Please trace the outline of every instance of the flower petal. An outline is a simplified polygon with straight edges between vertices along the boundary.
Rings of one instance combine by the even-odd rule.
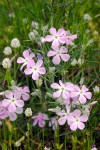
[[[47,54],[48,58],[49,57],[56,55],[56,53],[57,52],[53,51],[50,50]]]
[[[17,59],[17,63],[24,63],[25,61],[25,59],[21,57],[20,57]]]
[[[65,124],[67,119],[66,116],[64,116],[60,118],[59,117],[58,122],[60,125],[64,125]]]
[[[41,59],[38,59],[37,64],[36,62],[36,67],[38,67],[38,68],[42,66],[43,62]]]
[[[8,111],[14,113],[12,112],[16,112],[16,107],[14,103],[11,103],[8,108]]]
[[[55,48],[59,46],[60,44],[58,40],[59,39],[54,39],[54,41],[52,43],[52,47],[56,47]]]
[[[57,31],[56,30],[56,29],[52,27],[51,29],[50,27],[50,33],[51,35],[55,35]]]
[[[66,62],[70,59],[70,55],[68,54],[60,54],[61,59]]]
[[[57,56],[54,56],[52,62],[56,65],[58,65],[60,62],[61,61],[59,55],[55,55]]]
[[[71,130],[74,131],[77,129],[77,123],[75,122],[71,124],[70,127]]]
[[[82,122],[78,122],[78,124],[77,125],[80,130],[82,130],[86,127],[85,126]]]
[[[46,73],[46,69],[44,67],[40,67],[42,68],[39,68],[38,72],[41,74],[45,74]]]
[[[37,72],[33,72],[32,77],[33,80],[38,80],[39,76],[39,73]]]
[[[53,36],[52,35],[48,35],[45,37],[45,41],[49,42],[53,41]]]
[[[22,107],[24,106],[24,101],[22,100],[17,100],[15,104],[17,105],[15,106]]]
[[[85,104],[86,103],[86,99],[85,96],[84,96],[81,94],[78,100],[79,100],[81,104]]]
[[[88,120],[88,116],[87,115],[83,115],[81,116],[80,117],[80,121],[85,122]]]
[[[91,92],[88,92],[84,93],[84,94],[87,99],[91,99],[92,95],[92,93]]]
[[[61,93],[61,90],[57,90],[59,91],[53,93],[53,97],[56,98],[60,97]]]
[[[51,86],[53,89],[60,89],[60,85],[56,83],[52,83]]]

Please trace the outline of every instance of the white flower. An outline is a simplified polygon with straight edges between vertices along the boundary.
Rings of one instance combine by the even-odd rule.
[[[99,93],[100,92],[100,88],[97,86],[96,85],[93,89],[94,93]]]
[[[25,115],[28,117],[32,116],[32,112],[31,108],[27,108],[25,111]]]
[[[88,14],[84,14],[84,16],[83,16],[85,21],[90,21],[91,20],[91,16]]]
[[[97,150],[97,148],[95,147],[90,150]]]
[[[11,43],[11,47],[16,48],[20,47],[20,42],[18,38],[13,38],[15,39],[12,39]]]
[[[77,64],[80,65],[84,64],[84,59],[79,58]]]
[[[31,26],[37,29],[39,28],[39,24],[37,23],[38,22],[32,21],[31,25],[33,25]]]
[[[80,82],[79,82],[81,86],[82,86],[84,82],[84,78],[81,78]]]
[[[5,47],[3,52],[5,55],[9,55],[12,54],[12,50],[11,47],[7,46],[8,47]]]
[[[3,69],[4,67],[6,69],[11,67],[11,62],[9,58],[5,58],[2,62]]]
[[[48,23],[46,26],[42,26],[41,29],[41,30],[45,31],[48,30]]]
[[[21,146],[21,144],[18,140],[16,143],[15,141],[15,146],[17,147]]]
[[[77,64],[77,60],[74,58],[71,63],[72,66],[76,66]]]
[[[94,30],[93,34],[96,35],[98,35],[99,34],[97,30]]]
[[[44,150],[50,150],[50,148],[47,148],[45,145]]]
[[[13,11],[11,14],[10,12],[8,16],[11,18],[15,18],[15,15]]]
[[[26,24],[27,24],[28,20],[27,18],[23,18],[23,23]]]
[[[38,32],[35,30],[31,31],[28,35],[30,40],[32,40],[36,38],[34,37],[38,35]]]
[[[43,43],[47,42],[46,41],[44,37],[40,37],[40,41]]]

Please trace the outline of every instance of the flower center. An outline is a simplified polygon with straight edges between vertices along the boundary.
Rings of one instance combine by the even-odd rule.
[[[76,118],[76,122],[78,122],[78,118]]]
[[[56,35],[53,37],[56,39],[59,37]]]

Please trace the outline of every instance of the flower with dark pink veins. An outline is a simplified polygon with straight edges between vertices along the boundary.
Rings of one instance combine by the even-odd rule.
[[[33,60],[33,63],[30,64],[30,67],[25,69],[24,73],[27,75],[33,74],[32,75],[32,79],[34,80],[38,80],[38,79],[40,75],[44,75],[46,72],[46,70],[43,66],[42,68],[43,61],[41,59],[37,59],[39,60],[35,63]]]
[[[74,87],[74,91],[72,91],[71,96],[73,98],[77,98],[77,99],[81,104],[85,104],[87,100],[87,99],[91,99],[92,95],[91,91],[90,93],[89,91],[88,87],[87,89],[85,85],[82,86],[82,88],[79,88],[76,84]]]
[[[33,124],[34,127],[37,123],[40,127],[44,127],[45,125],[45,120],[49,120],[48,116],[47,115],[42,113],[38,113],[38,115],[34,116],[32,116],[32,119],[34,119]]]
[[[54,92],[53,95],[54,98],[57,98],[61,96],[65,99],[69,99],[70,97],[70,92],[69,91],[71,90],[71,86],[67,87],[69,86],[66,86],[66,83],[64,83],[60,80],[59,79],[59,84],[57,83],[52,83],[51,86],[53,89],[58,89],[58,91]]]
[[[52,35],[48,35],[45,37],[45,41],[50,42],[52,42],[52,46],[54,47],[58,47],[60,44],[64,44],[66,41],[66,37],[64,36],[65,32],[65,30],[63,29],[59,29],[58,32],[55,28],[51,27],[53,28],[50,28],[50,34]]]
[[[25,50],[23,53],[24,58],[20,57],[17,59],[17,63],[22,64],[21,68],[20,69],[21,71],[24,67],[25,66],[29,67],[29,66],[33,61],[32,57],[33,58],[35,56],[34,53],[33,53],[29,50]]]
[[[2,100],[2,106],[8,108],[8,111],[11,112],[16,112],[17,107],[23,108],[22,107],[24,106],[24,102],[25,101],[21,100],[21,95],[17,92],[8,92],[5,94],[5,98],[6,99]]]
[[[60,64],[60,63],[62,59],[65,63],[66,62],[70,59],[70,55],[66,53],[68,52],[68,51],[66,47],[62,46],[60,48],[58,47],[54,48],[56,47],[52,47],[52,51],[51,49],[47,54],[48,57],[53,57],[52,62],[56,65]]]
[[[69,115],[67,119],[68,123],[69,126],[70,124],[70,129],[74,131],[79,128],[81,130],[82,130],[86,127],[85,126],[83,122],[87,122],[88,118],[88,115],[84,114],[85,115],[81,115],[81,111],[77,109],[76,110],[75,109],[73,113],[70,114],[72,115]]]

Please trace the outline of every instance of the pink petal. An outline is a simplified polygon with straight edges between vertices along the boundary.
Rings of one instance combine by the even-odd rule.
[[[45,38],[45,41],[49,42],[53,41],[53,36],[49,35],[48,34]]]
[[[59,29],[57,33],[59,36],[65,35],[63,34],[65,33],[64,29]]]
[[[40,127],[44,127],[45,126],[45,122],[43,120],[39,120],[38,124],[39,124]]]
[[[37,72],[33,72],[32,77],[33,80],[38,80],[39,76],[39,73]]]
[[[52,83],[51,86],[53,89],[60,89],[60,88],[59,84],[56,83]]]
[[[74,131],[77,129],[77,123],[75,122],[71,124],[70,127],[71,130]]]
[[[44,67],[40,67],[42,68],[39,68],[38,72],[41,74],[45,74],[46,73],[46,69]]]
[[[60,97],[61,93],[61,90],[57,90],[59,91],[53,93],[53,97],[56,98]]]
[[[25,91],[23,92],[30,93],[29,87],[28,86],[24,86],[23,90]]]
[[[68,54],[60,54],[61,59],[66,62],[70,59],[70,55]]]
[[[51,29],[50,27],[50,33],[51,35],[55,35],[56,33],[56,29],[52,27]]]
[[[71,40],[67,39],[66,40],[66,44],[69,45],[72,43]]]
[[[17,117],[16,113],[11,113],[10,112],[9,117],[11,121],[15,121],[17,118]]]
[[[20,70],[22,70],[24,67],[25,65],[26,67],[26,63],[25,63],[21,66]]]
[[[80,121],[85,122],[88,120],[88,116],[87,115],[83,115],[81,116],[80,117]]]
[[[21,114],[23,112],[23,108],[19,107],[21,108],[17,107],[16,110],[16,111],[17,114]]]
[[[19,91],[15,91],[14,94],[14,98],[16,99],[20,99],[21,97],[21,92]],[[21,90],[22,90],[22,89],[21,88]]]
[[[66,120],[66,116],[62,117],[58,119],[58,123],[61,125],[64,125],[65,124],[67,119]]]
[[[57,55],[53,57],[53,60],[52,60],[55,65],[58,65],[60,62],[61,61],[59,55]]]
[[[84,93],[84,94],[87,99],[91,99],[92,95],[92,93],[91,92],[88,92]]]
[[[52,47],[56,47],[55,48],[59,46],[60,44],[58,40],[59,39],[54,39],[54,41],[52,43]]]
[[[13,93],[8,91],[7,93],[6,91],[5,97],[9,99],[12,99],[13,97]]]
[[[16,112],[16,107],[14,103],[11,103],[8,108],[9,112]]]
[[[73,115],[77,118],[79,118],[81,114],[81,111],[77,109],[73,112]]]
[[[25,61],[25,59],[21,57],[20,57],[17,59],[17,63],[24,63]]]
[[[60,43],[63,43],[63,45],[66,41],[66,37],[59,37],[59,39],[58,39]]]
[[[25,106],[24,105],[24,101],[22,100],[17,100],[16,102],[16,106],[21,107]]]
[[[82,86],[82,91],[85,92],[86,92],[88,91],[88,87],[87,89],[85,85]]]
[[[38,68],[42,66],[43,62],[41,59],[39,59],[36,64],[36,68],[37,66]]]
[[[70,96],[69,92],[65,91],[63,91],[62,96],[64,99],[69,99],[70,97]]]
[[[23,53],[23,55],[26,59],[29,55],[29,50],[25,50]]]
[[[48,58],[49,57],[56,55],[56,52],[54,51],[49,51],[47,54]]]
[[[79,100],[81,104],[85,104],[86,102],[86,98],[82,95],[80,95],[79,99],[77,100]]]
[[[82,122],[78,122],[78,124],[77,125],[80,130],[82,130],[86,127],[85,126]]]
[[[38,119],[34,119],[33,124],[34,127],[38,122]]]
[[[77,35],[75,34],[73,35],[66,36],[66,38],[67,38],[72,40],[77,39]]]
[[[25,101],[29,100],[30,97],[29,94],[25,93],[22,95],[22,99]]]
[[[24,70],[24,73],[27,75],[29,75],[33,73],[33,70],[29,68],[28,68]]]
[[[60,51],[62,53],[67,53],[68,51],[68,50],[65,46],[61,46]]]
[[[79,95],[79,92],[71,92],[71,97],[73,98]]]
[[[2,106],[4,107],[8,107],[8,105],[12,102],[10,100],[6,99],[5,98],[2,102]]]

